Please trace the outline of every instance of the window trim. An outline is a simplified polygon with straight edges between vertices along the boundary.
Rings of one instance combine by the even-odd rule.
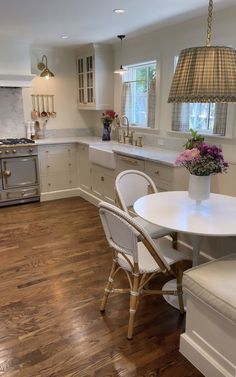
[[[204,129],[203,131],[199,130],[200,134],[210,138],[223,139],[233,139],[236,135],[236,129],[234,133],[234,128],[236,117],[236,105],[232,103],[228,103],[227,117],[226,122],[226,130],[225,135],[215,134],[207,132]],[[187,136],[191,134],[190,131],[176,131],[171,129],[172,123],[172,119],[170,119],[170,126],[168,131],[167,129],[167,134],[170,135],[180,135]]]
[[[227,113],[225,135],[216,134],[210,133],[205,130],[199,130],[199,133],[209,138],[222,139],[232,139],[236,137],[236,132],[235,128],[236,120],[236,104],[232,103],[227,103],[228,106],[227,111]],[[167,129],[167,135],[171,136],[175,136],[180,135],[187,137],[185,136],[191,135],[190,131],[178,131],[172,130],[172,115],[170,107],[169,106],[170,112],[170,118],[169,129]],[[178,55],[175,55],[174,58],[173,64],[174,68],[173,70],[174,72],[178,61]],[[171,104],[168,105],[171,106]]]
[[[155,116],[155,120],[154,127],[146,126],[142,125],[140,126],[134,123],[130,123],[130,127],[135,131],[137,130],[143,131],[141,130],[155,131],[159,130],[158,126],[160,117],[159,111],[160,113],[160,63],[158,58],[154,58],[149,60],[140,62],[139,63],[135,63],[123,65],[124,68],[129,68],[143,66],[147,65],[147,66],[155,63],[156,65],[156,97]],[[121,89],[124,82],[123,77],[122,76],[121,85]],[[121,104],[120,106],[120,114],[121,112]],[[128,82],[130,81],[125,81]]]

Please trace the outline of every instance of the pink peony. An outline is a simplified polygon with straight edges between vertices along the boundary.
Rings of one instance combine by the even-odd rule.
[[[177,158],[175,162],[177,166],[185,163],[186,162],[198,159],[200,157],[200,153],[199,149],[195,148],[191,149],[187,149],[182,152]]]

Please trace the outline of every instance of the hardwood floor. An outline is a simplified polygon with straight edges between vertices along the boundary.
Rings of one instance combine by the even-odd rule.
[[[142,376],[149,377],[198,377],[202,376],[178,351],[180,334],[184,328],[184,319],[160,297],[145,297],[141,300],[136,319],[134,337],[131,342],[126,339],[128,316],[128,297],[121,295],[111,296],[104,316],[100,315],[99,306],[105,282],[110,269],[112,255],[107,245],[100,222],[97,208],[79,197],[69,199],[0,208],[0,255],[1,259],[0,270],[0,376],[41,377],[111,377],[115,376],[126,377]]]

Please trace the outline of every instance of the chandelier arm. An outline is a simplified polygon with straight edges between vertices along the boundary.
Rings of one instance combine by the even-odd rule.
[[[212,31],[211,33],[212,25],[212,21],[213,5],[213,0],[209,0],[208,11],[207,28],[207,33],[206,46],[209,47],[211,46],[211,37]]]

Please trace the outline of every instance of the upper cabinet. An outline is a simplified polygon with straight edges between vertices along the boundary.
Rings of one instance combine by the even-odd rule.
[[[78,105],[79,109],[98,110],[113,109],[113,59],[111,46],[107,45],[90,44],[77,49],[77,67],[78,89]]]

